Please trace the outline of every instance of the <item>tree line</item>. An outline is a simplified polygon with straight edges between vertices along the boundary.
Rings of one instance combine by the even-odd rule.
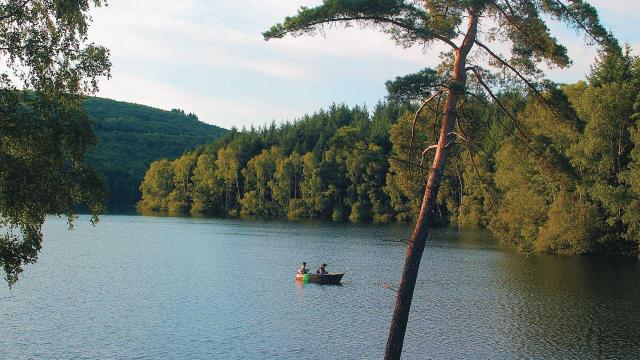
[[[458,115],[460,120],[456,130],[458,141],[451,145],[451,166],[446,169],[434,214],[441,224],[479,225],[488,227],[502,240],[524,251],[583,254],[590,253],[626,253],[637,247],[640,231],[640,146],[639,117],[640,61],[627,50],[622,54],[602,52],[586,81],[557,86],[549,85],[541,98],[517,89],[504,89],[495,100],[479,94],[466,95]],[[394,94],[394,87],[405,79],[399,78],[387,84],[390,95],[387,102],[377,104],[371,111],[362,106],[335,105],[290,123],[240,130],[234,129],[214,142],[173,160],[162,159],[152,163],[140,187],[143,196],[137,207],[141,210],[164,211],[198,214],[305,217],[326,219],[383,222],[416,220],[424,188],[430,145],[437,139],[439,118],[428,111],[414,117],[418,105]]]

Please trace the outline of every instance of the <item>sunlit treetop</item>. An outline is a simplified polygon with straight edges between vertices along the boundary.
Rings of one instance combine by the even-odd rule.
[[[48,94],[87,94],[97,91],[97,78],[108,77],[110,73],[109,51],[104,47],[88,42],[87,31],[92,18],[88,14],[91,7],[106,5],[104,0],[1,0],[0,5],[0,60],[7,66],[2,72],[0,85],[4,88],[15,86]]]
[[[479,18],[478,32],[474,46],[480,50],[470,54],[469,65],[488,64],[497,70],[535,77],[543,75],[537,65],[542,62],[550,66],[565,67],[571,64],[566,48],[553,36],[547,24],[548,20],[559,21],[585,34],[586,40],[606,48],[620,49],[618,43],[600,23],[596,9],[586,2],[579,0],[564,2],[560,0],[446,0],[417,1],[404,0],[324,0],[323,4],[313,8],[301,7],[295,16],[286,17],[284,21],[263,33],[265,39],[281,38],[286,35],[299,36],[321,33],[338,22],[347,27],[355,25],[379,30],[389,35],[399,46],[408,47],[416,45],[427,48],[437,42],[445,43],[451,52],[458,50],[471,13]],[[508,50],[508,56],[501,55],[497,48]]]

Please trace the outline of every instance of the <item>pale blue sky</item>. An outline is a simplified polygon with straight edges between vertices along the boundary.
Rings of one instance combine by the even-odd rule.
[[[327,31],[326,36],[290,38],[265,42],[260,33],[295,12],[300,5],[312,6],[322,1],[266,0],[241,1],[235,0],[109,0],[109,7],[93,10],[94,21],[90,35],[91,40],[111,48],[112,79],[102,81],[99,96],[148,105],[165,109],[180,108],[197,114],[201,120],[227,128],[291,120],[336,102],[344,102],[351,105],[366,104],[371,107],[385,96],[384,81],[437,64],[440,47],[424,54],[421,48],[400,49],[384,35],[370,30],[334,28]],[[636,16],[640,0],[591,0],[599,10],[602,21],[620,40],[640,49],[640,33]],[[549,77],[556,81],[574,81],[584,78],[595,55],[595,49],[583,46],[583,38],[570,31],[554,25],[555,34],[569,49],[575,65],[569,70],[549,72]]]

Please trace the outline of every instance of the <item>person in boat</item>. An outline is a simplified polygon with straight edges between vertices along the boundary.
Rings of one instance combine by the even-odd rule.
[[[306,266],[307,265],[306,262],[303,262],[302,265],[297,271],[298,274],[304,274],[308,273],[308,270]]]
[[[325,268],[326,268],[327,265],[324,263],[319,267],[321,268],[317,269],[316,274],[328,274],[328,273]]]

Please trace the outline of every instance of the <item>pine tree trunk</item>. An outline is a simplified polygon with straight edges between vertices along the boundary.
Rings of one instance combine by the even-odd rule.
[[[452,80],[447,90],[447,97],[444,105],[442,122],[436,150],[424,194],[421,207],[414,230],[408,242],[404,267],[398,290],[385,353],[385,360],[396,360],[400,359],[414,290],[421,259],[427,238],[429,227],[434,221],[435,203],[444,171],[449,150],[447,145],[455,140],[454,130],[457,118],[456,109],[459,97],[463,93],[466,82],[466,58],[475,40],[476,36],[478,18],[472,13],[469,18],[468,30],[461,46],[455,50],[455,56]]]

